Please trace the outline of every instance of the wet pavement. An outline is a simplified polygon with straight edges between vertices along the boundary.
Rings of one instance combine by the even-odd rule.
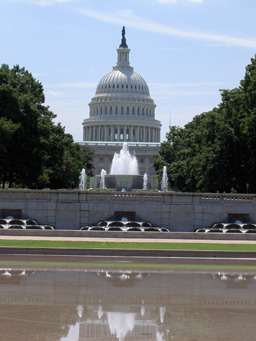
[[[70,237],[62,236],[64,237],[55,236],[49,237],[51,236],[28,236],[26,235],[20,236],[0,235],[0,240],[35,240],[58,241],[71,241],[106,242],[115,242],[132,243],[136,242],[145,243],[200,243],[228,244],[256,244],[256,240],[246,240],[242,239],[238,240],[226,239],[224,240],[214,239],[161,239],[157,238],[157,239],[152,238],[148,239],[144,238],[115,238],[93,237]]]

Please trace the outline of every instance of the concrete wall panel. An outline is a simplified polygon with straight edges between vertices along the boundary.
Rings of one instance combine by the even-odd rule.
[[[230,214],[248,215],[250,222],[256,222],[256,195],[234,194],[223,194],[177,193],[169,192],[161,193],[129,192],[125,193],[117,192],[65,191],[0,190],[0,211],[11,210],[22,210],[22,217],[35,219],[42,223],[53,225],[58,229],[78,229],[83,225],[89,224],[92,225],[114,216],[115,212],[134,212],[139,219],[146,221],[150,221],[153,225],[167,227],[174,231],[194,231],[195,228],[206,227],[216,222],[225,222]]]

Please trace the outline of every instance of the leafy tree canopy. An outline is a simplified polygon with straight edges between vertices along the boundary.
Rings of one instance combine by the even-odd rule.
[[[65,129],[59,124],[54,124],[53,120],[56,116],[44,105],[45,99],[42,84],[33,77],[25,68],[21,68],[17,65],[10,69],[8,65],[4,64],[0,69],[0,138],[1,142],[0,149],[1,156],[0,171],[0,182],[3,188],[7,182],[11,188],[13,185],[32,188],[73,188],[78,186],[79,174],[82,168],[86,168],[87,163],[92,168],[91,162],[92,156],[88,151],[87,160],[79,145],[75,144],[71,135],[65,133]]]
[[[254,57],[246,68],[245,78],[240,82],[240,87],[230,90],[221,90],[221,102],[217,108],[214,108],[210,111],[194,117],[194,119],[182,128],[176,127],[170,127],[170,131],[166,134],[167,140],[161,144],[159,155],[155,157],[154,165],[160,177],[164,164],[167,168],[170,184],[172,188],[180,191],[219,192],[256,192],[256,81],[256,60]]]

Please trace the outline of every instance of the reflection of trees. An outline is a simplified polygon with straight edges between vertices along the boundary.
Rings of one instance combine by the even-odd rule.
[[[70,325],[75,325],[78,315],[75,306],[51,306],[11,305],[5,305],[1,304],[0,309],[0,313],[2,320],[0,329],[1,335],[1,340],[10,341],[14,341],[13,336],[18,336],[17,340],[22,341],[32,340],[39,341],[59,341],[62,337],[67,336]]]

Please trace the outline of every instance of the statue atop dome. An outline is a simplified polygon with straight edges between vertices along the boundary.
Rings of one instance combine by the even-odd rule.
[[[123,26],[122,33],[122,38],[121,43],[119,47],[122,48],[128,48],[128,45],[126,44],[125,31],[125,26]]]

